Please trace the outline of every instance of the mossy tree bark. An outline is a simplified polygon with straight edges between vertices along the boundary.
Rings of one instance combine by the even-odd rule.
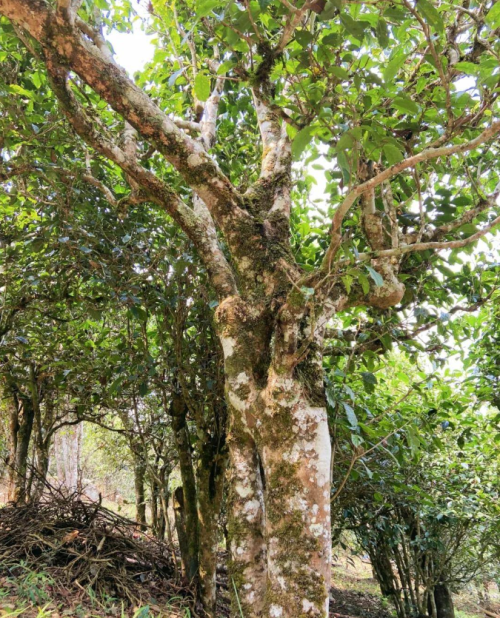
[[[454,606],[451,591],[446,583],[440,582],[434,588],[434,596],[436,612],[436,618],[455,618]]]
[[[221,445],[215,440],[206,439],[202,447],[196,472],[197,482],[199,530],[200,532],[199,561],[200,594],[203,607],[208,618],[216,618],[216,588],[217,558],[219,535],[219,522],[222,503],[224,484],[224,478],[226,466],[226,455],[220,453]]]
[[[31,399],[19,396],[16,396],[11,406],[10,423],[9,475],[8,482],[8,500],[18,504],[22,504],[28,500],[27,489],[27,477],[29,448],[34,421],[34,410]]]
[[[134,462],[134,485],[136,509],[136,521],[140,524],[141,530],[146,530],[147,523],[146,514],[145,481],[146,469],[146,465],[143,453],[135,451],[133,452]]]
[[[177,450],[182,483],[182,498],[178,499],[178,509],[182,516],[182,522],[187,545],[182,553],[183,566],[186,577],[191,581],[198,578],[200,537],[197,502],[197,491],[195,474],[192,457],[192,448],[186,418],[188,410],[183,398],[179,393],[173,393],[170,411]]]
[[[28,462],[30,445],[33,432],[38,401],[37,383],[34,369],[30,366],[30,374],[29,393],[23,392],[12,376],[8,377],[4,385],[3,394],[7,404],[9,427],[9,446],[7,464],[7,494],[8,500],[17,504],[22,504],[28,501]]]
[[[245,616],[295,617],[327,615],[330,580],[331,539],[330,512],[330,447],[320,357],[312,353],[296,365],[291,357],[297,352],[293,343],[291,356],[288,347],[299,329],[299,323],[284,311],[279,322],[256,319],[253,307],[236,298],[219,305],[217,316],[225,357],[227,398],[231,408],[231,427],[229,441],[231,460],[231,483],[229,532],[231,544],[232,575],[238,592],[234,599],[235,611],[241,607]],[[301,312],[300,308],[290,309],[290,313]],[[308,329],[306,317],[303,328]]]

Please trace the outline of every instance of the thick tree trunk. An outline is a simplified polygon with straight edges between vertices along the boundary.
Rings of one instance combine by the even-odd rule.
[[[28,497],[26,492],[28,457],[30,443],[34,421],[34,409],[31,400],[26,398],[16,398],[11,407],[10,422],[10,441],[9,464],[8,491],[8,500],[17,503],[21,504],[27,501]]]
[[[444,583],[438,583],[434,589],[434,594],[436,613],[436,618],[455,618],[454,606],[451,593],[449,587]]]
[[[226,390],[232,418],[229,440],[231,460],[231,485],[229,531],[231,546],[231,577],[236,588],[234,614],[238,617],[240,605],[245,618],[324,618],[328,616],[331,558],[330,477],[331,448],[324,397],[321,364],[316,357],[299,368],[283,361],[291,344],[285,329],[276,330],[275,321],[253,320],[253,309],[238,299],[230,299],[218,309],[218,326],[225,357]],[[291,330],[298,334],[298,322],[294,321]]]
[[[134,453],[134,482],[136,511],[136,521],[140,524],[141,530],[146,530],[146,526],[147,522],[146,517],[145,483],[146,464],[140,453]]]
[[[261,470],[256,447],[251,437],[234,427],[237,423],[233,422],[228,441],[230,454],[230,483],[228,505],[228,521],[227,525],[230,554],[229,573],[229,584],[232,601],[232,615],[241,617],[240,608],[244,618],[260,618],[263,614],[267,577],[267,563],[266,544],[264,536],[264,497]]]
[[[325,407],[312,406],[304,394],[305,386],[298,381],[276,375],[270,377],[263,420],[262,439],[263,464],[266,482],[265,498],[266,514],[266,534],[268,557],[268,581],[266,597],[266,615],[272,617],[327,616],[331,573],[330,469],[331,447]]]

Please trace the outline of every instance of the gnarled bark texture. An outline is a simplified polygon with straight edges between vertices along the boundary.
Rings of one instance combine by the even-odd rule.
[[[330,584],[331,540],[330,511],[330,444],[320,360],[312,353],[295,367],[293,362],[288,363],[290,352],[287,348],[299,328],[297,322],[284,315],[278,324],[269,316],[256,314],[253,307],[237,298],[227,300],[218,307],[217,317],[225,358],[227,398],[231,408],[231,426],[229,440],[231,463],[231,510],[229,526],[233,583],[238,592],[234,599],[234,612],[241,606],[244,616],[259,617],[325,616],[328,612],[328,596]]]

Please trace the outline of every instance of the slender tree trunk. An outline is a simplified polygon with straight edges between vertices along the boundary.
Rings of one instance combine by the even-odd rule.
[[[145,482],[146,465],[141,452],[137,453],[135,449],[133,452],[134,460],[134,481],[136,510],[136,520],[140,525],[141,530],[146,530],[146,526],[147,522],[146,517]]]
[[[30,443],[34,421],[34,409],[31,400],[27,398],[16,399],[11,408],[10,425],[10,442],[9,465],[8,494],[8,500],[20,504],[26,502],[28,497],[26,492],[28,457]]]
[[[383,596],[391,599],[395,606],[398,618],[406,618],[406,613],[404,605],[401,600],[388,551],[382,539],[378,539],[376,546],[368,549],[375,576],[378,582]]]
[[[80,482],[81,470],[81,450],[83,431],[83,424],[79,423],[75,425],[69,425],[60,429],[54,436],[55,456],[57,464],[57,474],[61,487],[66,494],[70,495],[78,491]]]
[[[42,496],[46,481],[50,462],[50,442],[43,441],[37,444],[36,449],[36,475],[34,481],[34,486],[32,498],[33,501],[38,501]]]
[[[455,618],[454,606],[451,593],[449,587],[444,583],[438,583],[434,589],[434,594],[436,613],[436,618]]]
[[[153,535],[157,538],[159,538],[160,513],[159,506],[159,491],[158,482],[153,478],[150,483],[150,490],[151,494],[150,499],[151,521],[151,526]]]
[[[208,439],[201,448],[200,460],[197,469],[198,506],[200,533],[199,565],[200,585],[200,597],[205,612],[208,618],[216,618],[216,589],[217,555],[219,536],[219,522],[224,484],[224,476],[226,464],[226,457],[220,453],[219,446],[215,440]]]
[[[179,460],[179,464],[182,481],[183,496],[182,505],[183,518],[187,543],[184,567],[187,579],[192,580],[198,576],[199,562],[199,552],[200,544],[196,481],[191,452],[190,438],[186,422],[187,409],[184,401],[179,394],[174,394],[170,410],[172,418],[172,426],[174,433]]]
[[[161,483],[160,492],[160,504],[161,508],[163,532],[161,538],[164,539],[166,532],[168,543],[172,546],[172,532],[168,512],[168,508],[170,497],[169,483],[170,473],[166,466],[162,466],[159,475]]]
[[[35,411],[35,437],[36,463],[35,467],[36,471],[32,500],[36,501],[40,500],[44,490],[48,472],[50,459],[50,449],[52,442],[52,430],[54,421],[55,409],[54,402],[51,396],[45,396],[45,407],[42,421],[40,406]]]
[[[193,564],[192,557],[190,550],[190,545],[187,530],[185,505],[183,487],[177,487],[174,493],[174,503],[175,523],[180,554],[181,556],[181,564],[183,576],[190,581],[193,579],[192,573],[195,565]],[[195,571],[196,576],[197,571]]]

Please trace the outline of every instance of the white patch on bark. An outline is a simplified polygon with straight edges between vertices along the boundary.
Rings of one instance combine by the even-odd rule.
[[[331,448],[330,436],[329,435],[325,408],[312,408],[317,419],[317,426],[314,444],[314,451],[316,455],[317,472],[316,479],[318,487],[322,487],[329,482],[330,476]]]
[[[202,157],[198,154],[194,153],[196,154],[192,154],[187,158],[187,162],[189,166],[189,167],[193,168],[198,166],[202,164],[204,161]]]
[[[260,502],[257,500],[252,500],[245,503],[244,510],[245,513],[253,518],[258,514],[260,507]]]
[[[234,388],[237,388],[244,385],[249,383],[249,379],[248,375],[244,372],[242,372],[238,374],[238,375],[235,379],[231,381],[231,385],[232,384]]]
[[[322,524],[314,523],[309,526],[309,528],[311,532],[314,536],[319,537],[324,533],[324,527]]]
[[[246,409],[248,405],[247,401],[240,398],[236,393],[231,390],[228,394],[229,399],[232,405],[240,412],[244,412]]]
[[[224,356],[226,358],[228,358],[232,356],[235,350],[235,349],[237,342],[235,338],[231,337],[225,337],[223,336],[219,339],[221,339],[221,343],[223,348]]]
[[[303,599],[302,602],[302,607],[304,612],[306,613],[310,611],[315,609],[315,605],[307,599]]]
[[[273,618],[280,618],[283,614],[283,609],[282,607],[275,604],[270,605],[270,616]]]
[[[245,498],[252,494],[254,490],[250,487],[237,484],[235,488],[239,496]]]

